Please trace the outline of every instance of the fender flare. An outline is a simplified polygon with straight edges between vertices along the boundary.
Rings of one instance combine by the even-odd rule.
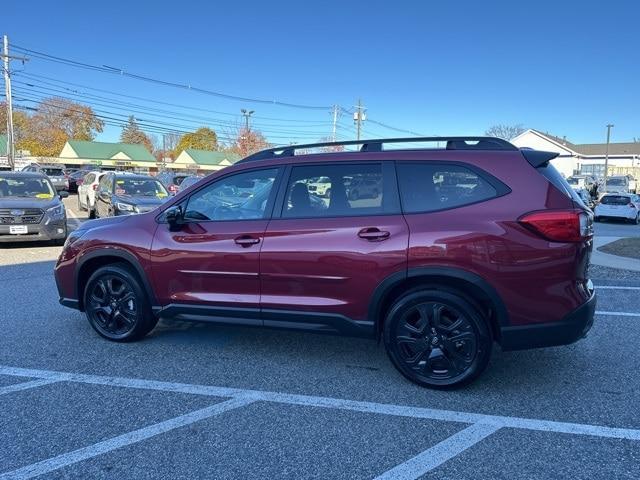
[[[445,277],[457,280],[462,280],[472,284],[481,291],[491,302],[495,310],[497,321],[497,326],[499,330],[510,324],[508,312],[501,298],[497,292],[485,279],[478,275],[469,271],[453,267],[436,266],[432,267],[423,267],[409,268],[407,271],[397,272],[386,277],[378,286],[375,290],[369,305],[368,314],[368,318],[375,321],[376,325],[382,320],[379,316],[381,308],[386,297],[392,290],[396,286],[402,282],[409,279],[419,277]]]
[[[116,257],[123,260],[133,267],[141,281],[143,287],[148,296],[151,305],[156,307],[157,303],[156,296],[147,277],[147,275],[138,258],[132,253],[123,249],[115,247],[109,248],[101,248],[93,250],[87,253],[78,261],[74,274],[74,283],[77,297],[80,305],[83,303],[82,294],[79,287],[80,273],[84,264],[90,260],[101,257]]]

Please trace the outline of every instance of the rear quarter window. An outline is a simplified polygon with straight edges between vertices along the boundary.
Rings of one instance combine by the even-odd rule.
[[[488,200],[509,192],[508,188],[492,177],[483,174],[474,169],[460,165],[443,163],[433,163],[407,162],[397,164],[398,179],[403,210],[406,213],[424,213],[455,208]]]

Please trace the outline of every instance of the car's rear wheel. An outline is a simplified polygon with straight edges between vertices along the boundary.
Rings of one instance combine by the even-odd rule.
[[[471,301],[454,291],[445,291],[433,289],[425,289],[410,292],[397,300],[391,308],[385,322],[384,341],[387,352],[395,367],[408,379],[422,386],[439,389],[455,388],[469,383],[478,377],[485,369],[489,361],[492,345],[492,340],[487,320],[479,308]]]
[[[90,324],[98,334],[112,341],[125,342],[137,340],[143,337],[153,329],[159,320],[153,315],[147,295],[141,286],[136,274],[127,266],[123,264],[114,264],[99,268],[90,277],[85,289],[84,300],[85,311]]]

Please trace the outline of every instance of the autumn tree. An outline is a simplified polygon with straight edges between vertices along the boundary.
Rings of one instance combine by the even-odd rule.
[[[504,124],[498,124],[492,126],[485,131],[485,135],[489,136],[496,137],[506,140],[510,140],[524,132],[527,129],[521,124],[510,125]]]
[[[214,151],[218,149],[218,145],[217,134],[211,129],[207,127],[202,127],[193,132],[184,134],[180,139],[175,149],[176,156],[180,154],[183,150],[192,149]]]
[[[103,131],[104,122],[96,116],[91,107],[70,101],[64,98],[54,97],[43,100],[38,106],[36,112],[32,116],[24,117],[24,128],[20,133],[21,139],[16,134],[17,148],[25,150],[29,150],[32,155],[39,156],[57,156],[67,140],[93,140],[96,134]]]
[[[14,138],[17,145],[24,137],[26,135],[29,124],[29,117],[26,112],[13,110],[13,116]],[[6,102],[0,102],[0,134],[7,134],[7,107]],[[0,152],[1,156],[5,152]]]
[[[129,117],[127,125],[123,127],[120,138],[121,142],[123,143],[144,145],[148,151],[153,152],[154,150],[152,139],[140,129],[135,117],[132,115]]]
[[[254,130],[248,130],[244,128],[239,130],[237,136],[230,149],[232,152],[237,154],[241,157],[246,157],[246,156],[261,150],[272,147],[270,143],[269,143],[261,132]]]

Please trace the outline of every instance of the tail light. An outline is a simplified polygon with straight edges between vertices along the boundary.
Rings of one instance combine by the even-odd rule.
[[[78,179],[77,181],[76,179],[76,184],[79,186],[83,184],[83,179]]]
[[[531,212],[523,216],[519,219],[519,223],[535,233],[548,240],[558,242],[580,242],[593,237],[593,219],[591,214],[583,210],[577,209],[570,210],[548,210]]]
[[[94,191],[97,191],[98,188],[98,184],[93,184],[92,187]]]

